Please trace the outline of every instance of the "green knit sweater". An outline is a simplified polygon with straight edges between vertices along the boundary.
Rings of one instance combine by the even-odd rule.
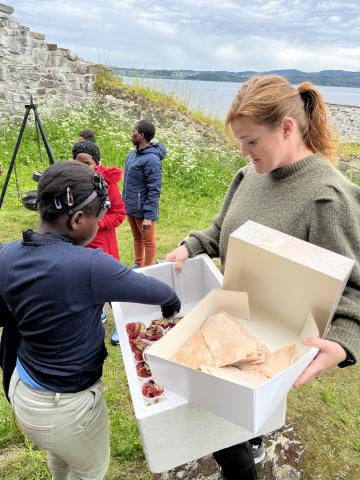
[[[356,262],[326,338],[337,342],[344,347],[357,359],[360,352],[360,188],[352,184],[324,158],[317,154],[313,154],[287,167],[277,169],[267,174],[257,174],[253,165],[249,165],[239,170],[230,186],[219,214],[208,229],[201,231],[194,231],[183,241],[191,257],[205,252],[212,257],[220,256],[223,270],[225,266],[229,235],[249,219],[256,222],[354,259]]]

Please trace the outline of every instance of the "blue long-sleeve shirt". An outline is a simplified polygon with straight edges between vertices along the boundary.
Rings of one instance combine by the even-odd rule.
[[[49,390],[60,392],[77,392],[89,387],[100,378],[104,360],[107,354],[104,343],[104,330],[100,320],[100,314],[104,303],[110,301],[134,302],[173,307],[173,311],[180,309],[180,302],[174,291],[165,284],[151,277],[134,272],[100,250],[87,249],[74,245],[68,237],[29,231],[24,233],[23,241],[16,241],[3,246],[0,250],[0,326],[4,327],[0,358],[4,372],[4,385],[6,391],[17,356],[28,373],[38,384]]]

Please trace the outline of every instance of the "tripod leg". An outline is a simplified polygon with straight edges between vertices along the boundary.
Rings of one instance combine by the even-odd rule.
[[[30,111],[30,107],[26,106],[26,110],[22,123],[19,133],[14,151],[12,157],[7,174],[3,187],[1,194],[0,201],[0,209],[2,205],[4,200],[7,188],[10,178],[12,171],[14,167],[17,154],[21,141],[26,124]]]
[[[51,165],[55,163],[54,157],[46,136],[38,113],[35,105],[32,106],[35,108],[33,108],[37,125],[38,125],[47,153],[49,160],[49,161]]]

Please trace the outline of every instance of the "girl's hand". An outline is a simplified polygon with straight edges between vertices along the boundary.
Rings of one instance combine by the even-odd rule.
[[[142,226],[143,230],[150,229],[151,227],[151,220],[149,219],[143,219]]]
[[[165,258],[166,262],[167,261],[175,262],[175,268],[178,273],[182,272],[183,265],[185,262],[189,257],[189,253],[187,249],[184,245],[180,245],[182,246],[178,247],[168,254]]]
[[[294,384],[296,387],[307,383],[311,381],[321,373],[343,361],[347,356],[346,352],[342,346],[335,342],[318,338],[319,337],[313,337],[302,340],[305,345],[314,347],[319,349],[318,354],[310,364],[297,379]]]

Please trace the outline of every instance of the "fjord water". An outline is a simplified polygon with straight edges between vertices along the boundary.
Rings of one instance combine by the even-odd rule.
[[[192,111],[201,111],[205,114],[213,118],[224,119],[227,111],[241,83],[231,82],[206,81],[188,80],[162,79],[131,77],[123,77],[125,83],[143,85],[173,96],[179,101],[185,103]],[[360,88],[339,87],[331,86],[318,86],[324,97],[326,102],[335,104],[360,106]]]

